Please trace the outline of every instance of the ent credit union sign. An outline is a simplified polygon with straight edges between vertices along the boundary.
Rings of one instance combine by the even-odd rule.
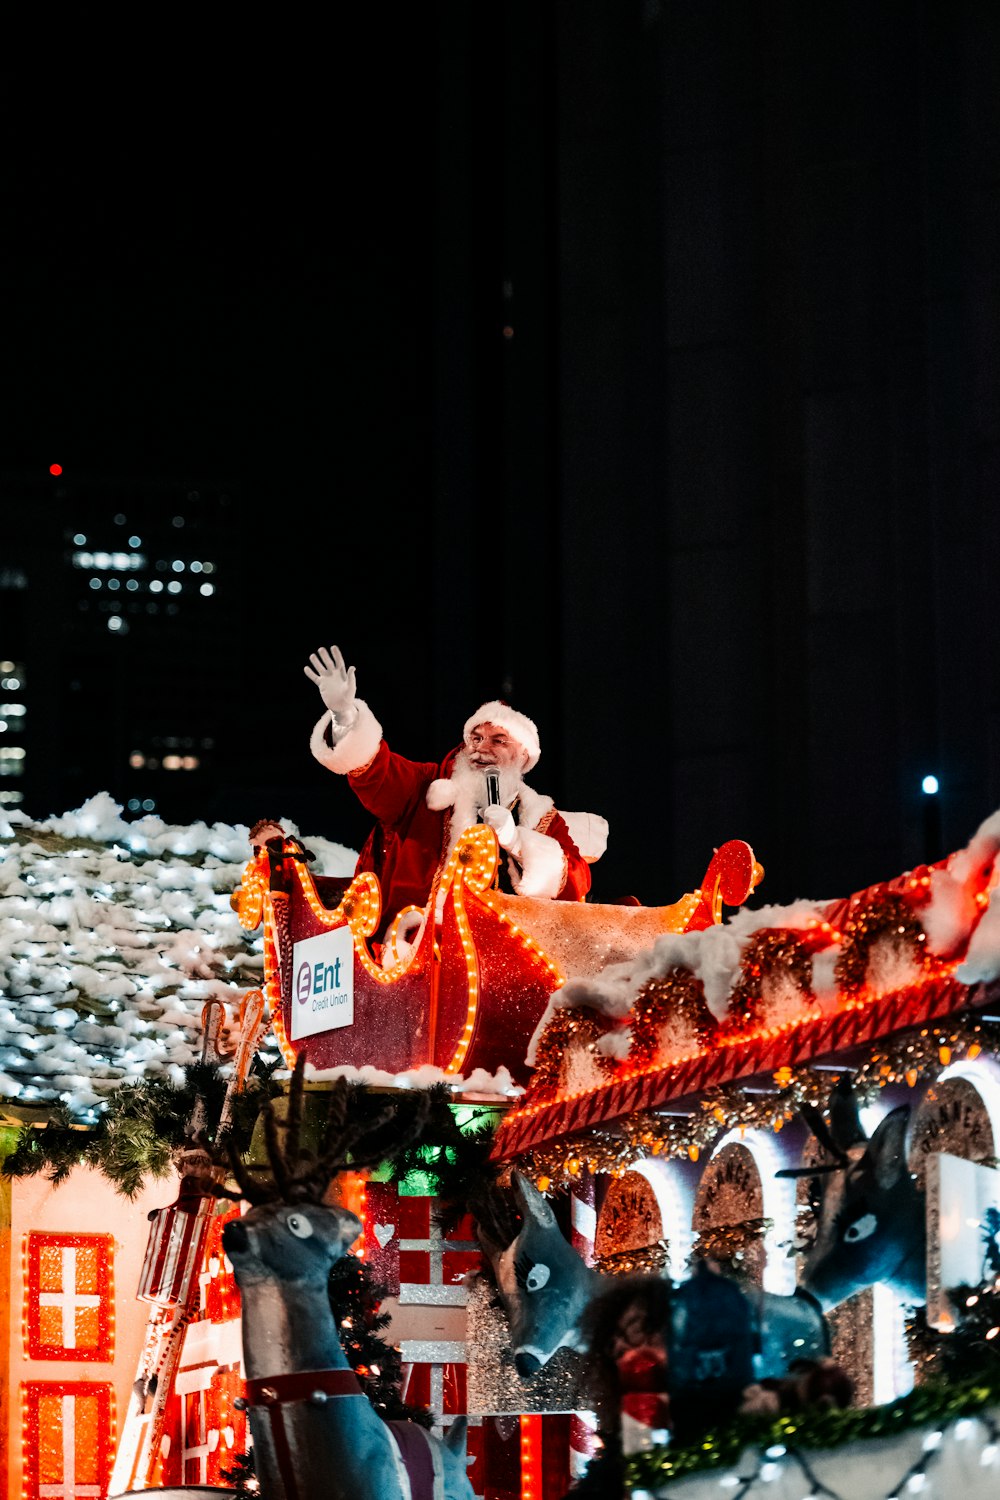
[[[351,930],[347,926],[294,943],[292,958],[292,1002],[291,1037],[293,1041],[352,1024],[354,1019],[354,982],[353,945]]]

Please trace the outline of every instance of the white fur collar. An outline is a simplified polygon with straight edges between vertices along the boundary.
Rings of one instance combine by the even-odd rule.
[[[438,778],[431,782],[425,795],[426,806],[433,811],[452,810],[447,856],[455,846],[463,831],[477,822],[479,807],[474,797],[467,792],[463,795],[457,783],[449,778]],[[514,814],[519,825],[533,830],[554,805],[551,797],[540,794],[522,782]]]

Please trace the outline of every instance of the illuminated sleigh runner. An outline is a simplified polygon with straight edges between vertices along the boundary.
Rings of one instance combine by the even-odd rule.
[[[740,906],[762,875],[748,844],[733,840],[716,851],[701,888],[665,908],[548,901],[502,894],[492,888],[499,858],[493,830],[479,824],[465,831],[431,891],[426,912],[440,911],[440,922],[427,921],[421,908],[409,907],[395,915],[379,955],[371,945],[381,917],[381,893],[376,875],[363,871],[350,882],[311,874],[300,845],[293,838],[248,864],[233,903],[248,932],[264,924],[265,990],[275,1031],[288,1065],[304,1047],[314,1068],[366,1065],[396,1074],[428,1064],[454,1075],[508,1068],[515,1082],[526,1082],[525,1053],[551,995],[569,974],[586,976],[650,946],[658,935],[699,929],[721,920],[722,903]],[[424,923],[412,950],[400,934],[416,918]]]

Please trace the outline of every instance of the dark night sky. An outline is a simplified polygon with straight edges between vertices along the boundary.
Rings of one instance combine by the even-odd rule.
[[[64,466],[101,471],[187,473],[239,481],[254,498],[305,495],[314,503],[354,490],[364,474],[378,490],[384,437],[430,317],[427,292],[431,98],[421,64],[421,32],[408,8],[399,8],[387,46],[379,24],[342,24],[335,45],[311,50],[309,37],[260,37],[256,46],[203,48],[187,37],[129,67],[95,47],[80,57],[42,55],[8,77],[5,92],[6,461],[32,464],[57,454]]]

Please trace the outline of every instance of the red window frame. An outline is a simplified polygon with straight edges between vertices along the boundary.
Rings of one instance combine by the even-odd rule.
[[[32,1231],[26,1237],[26,1262],[25,1323],[27,1356],[34,1360],[108,1363],[114,1358],[114,1300],[113,1278],[114,1236],[109,1234],[63,1234]],[[41,1327],[41,1298],[45,1293],[42,1283],[42,1257],[44,1250],[91,1249],[96,1252],[96,1286],[94,1295],[98,1295],[97,1314],[97,1342],[92,1345],[70,1346],[45,1342]]]
[[[111,1480],[115,1437],[114,1424],[115,1410],[112,1384],[84,1381],[33,1381],[22,1384],[22,1440],[24,1456],[23,1500],[51,1500],[59,1481],[41,1479],[44,1444],[53,1437],[51,1426],[40,1422],[40,1405],[44,1398],[94,1398],[97,1403],[97,1443],[88,1446],[88,1453],[93,1449],[95,1472],[93,1479],[76,1479],[74,1470],[73,1494],[82,1489],[89,1498],[97,1487],[105,1497]],[[40,1494],[43,1482],[47,1493]],[[61,1428],[58,1437],[62,1444]],[[62,1483],[65,1488],[65,1473]]]

